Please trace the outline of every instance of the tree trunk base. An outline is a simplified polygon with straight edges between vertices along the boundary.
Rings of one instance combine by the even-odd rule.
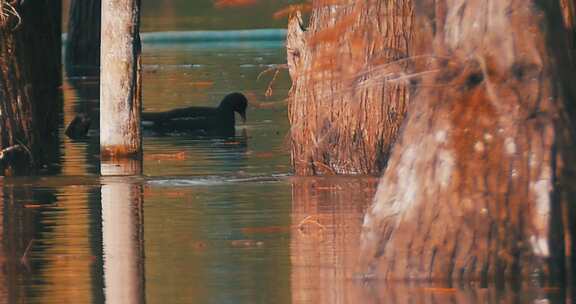
[[[441,1],[421,0],[416,3],[418,28],[415,51],[434,60],[414,66],[424,75],[414,81],[416,92],[411,102],[405,127],[380,183],[374,204],[365,217],[363,238],[365,265],[370,273],[379,278],[394,280],[435,281],[471,281],[490,282],[498,279],[535,278],[565,280],[566,252],[573,251],[565,241],[574,237],[574,217],[565,218],[562,213],[573,214],[575,180],[574,111],[572,87],[567,81],[574,79],[569,68],[568,52],[558,3],[528,4],[523,0],[481,1]]]

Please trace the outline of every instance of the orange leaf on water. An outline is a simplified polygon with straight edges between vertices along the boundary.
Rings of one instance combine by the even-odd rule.
[[[197,81],[196,82],[192,82],[189,84],[193,87],[198,88],[208,88],[213,86],[214,82],[208,81]]]
[[[233,7],[246,7],[251,6],[257,4],[258,0],[216,0],[214,4],[216,8],[220,9],[224,8]]]
[[[208,246],[206,242],[204,241],[195,241],[193,244],[193,249],[197,251],[204,251]]]
[[[171,198],[184,198],[186,195],[186,193],[182,191],[163,191],[162,194],[164,197]]]
[[[264,243],[263,241],[251,240],[248,239],[244,240],[232,240],[229,244],[233,247],[242,248],[247,248],[260,247],[264,245]]]
[[[454,288],[434,288],[430,287],[432,288],[424,288],[425,293],[426,292],[435,293],[455,293],[456,291],[456,289]]]
[[[258,152],[260,153],[255,153],[254,156],[258,158],[271,158],[275,156],[277,154],[270,152]]]
[[[24,208],[30,209],[41,208],[45,205],[35,204],[26,204],[25,203]]]
[[[149,154],[144,156],[145,161],[146,160],[158,160],[156,161],[165,160],[184,160],[188,157],[186,157],[186,153],[183,151],[181,152],[176,153],[158,154]]]

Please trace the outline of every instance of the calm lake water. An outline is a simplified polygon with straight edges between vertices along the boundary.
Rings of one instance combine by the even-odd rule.
[[[144,141],[143,175],[132,177],[100,177],[97,130],[93,128],[87,140],[72,141],[61,135],[60,161],[52,165],[55,173],[42,176],[0,179],[3,188],[0,229],[3,271],[0,275],[0,301],[13,303],[113,303],[488,303],[569,303],[571,295],[560,289],[536,289],[519,286],[501,286],[497,288],[396,285],[361,282],[355,267],[362,216],[373,196],[377,181],[375,177],[292,178],[286,136],[289,129],[285,99],[290,86],[287,72],[282,69],[272,84],[273,96],[264,96],[273,74],[258,78],[259,73],[286,63],[283,41],[219,43],[149,43],[144,45],[144,110],[156,111],[191,105],[216,106],[224,95],[233,91],[243,91],[250,99],[247,123],[239,126],[234,138],[202,138],[186,136],[145,136]],[[192,1],[151,1],[144,1],[143,28],[147,31],[248,28],[252,19],[255,27],[279,26],[270,14],[290,1],[262,4],[252,10],[241,9],[233,19],[234,10],[222,15],[205,1],[198,1],[198,10],[215,15],[209,18],[192,10]],[[65,77],[63,121],[68,122],[78,113],[88,113],[98,122],[98,80],[90,77]]]

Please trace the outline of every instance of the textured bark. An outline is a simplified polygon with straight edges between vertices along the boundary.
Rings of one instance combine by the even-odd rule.
[[[83,75],[98,75],[100,63],[100,42],[101,20],[101,0],[74,0],[71,2],[66,45],[66,69],[69,76],[78,74]]]
[[[369,272],[380,278],[422,280],[469,280],[492,281],[500,278],[540,276],[563,279],[565,266],[565,246],[574,243],[574,116],[574,96],[570,82],[574,79],[569,64],[568,48],[559,4],[544,0],[440,0],[420,0],[416,2],[418,31],[415,37],[415,53],[432,59],[415,65],[415,70],[423,74],[413,82],[417,91],[412,99],[403,131],[379,185],[374,204],[365,217],[363,236],[363,255]]]
[[[30,91],[25,85],[27,76],[26,72],[20,64],[16,55],[16,42],[14,33],[9,29],[5,27],[0,30],[0,67],[1,73],[0,82],[0,144],[3,150],[12,147],[21,147],[21,143],[28,146],[33,146],[37,139],[37,135],[34,131],[32,121],[32,100]],[[23,153],[22,147],[16,153],[3,155],[2,171],[3,175],[9,173],[15,166],[18,167],[26,166],[31,160],[30,155]]]
[[[411,0],[359,1],[313,1],[313,10],[308,29],[304,31],[298,14],[290,20],[287,41],[288,63],[293,84],[289,104],[289,115],[291,126],[291,155],[296,175],[334,174],[379,174],[386,164],[390,149],[395,140],[400,125],[405,115],[407,92],[405,83],[396,79],[403,76],[397,73],[408,55],[412,32],[413,9]]]
[[[140,17],[140,0],[127,1],[117,0],[107,0],[102,3],[102,33],[100,101],[100,137],[101,155],[103,159],[131,156],[140,156],[142,148],[140,124],[141,100],[141,44],[139,35]]]
[[[61,83],[61,60],[60,1],[41,0],[11,3],[11,6],[6,2],[2,5],[6,19],[0,20],[0,148],[11,153],[3,153],[1,169],[5,175],[14,169],[18,172],[27,170],[41,164],[50,153],[49,149],[57,146],[50,143],[57,141],[57,127],[59,114],[61,110],[61,98],[58,88]],[[5,11],[8,5],[11,10]]]

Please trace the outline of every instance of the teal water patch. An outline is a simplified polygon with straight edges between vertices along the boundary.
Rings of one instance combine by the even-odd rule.
[[[283,40],[244,40],[200,41],[184,41],[171,42],[167,41],[163,42],[152,42],[144,41],[143,45],[146,50],[163,50],[172,49],[176,50],[191,49],[214,49],[212,50],[221,49],[274,49],[283,48],[285,41]]]
[[[251,30],[235,30],[217,31],[213,30],[201,31],[178,31],[156,32],[146,32],[140,34],[143,43],[150,44],[165,44],[211,42],[283,42],[286,38],[286,29],[253,29]],[[61,35],[63,43],[65,43],[67,39],[67,34],[65,33]]]
[[[172,44],[175,43],[213,42],[223,42],[246,41],[284,41],[286,37],[286,29],[256,29],[252,30],[241,30],[219,31],[184,31],[162,32],[157,32],[141,33],[142,42],[151,44],[166,43]]]

